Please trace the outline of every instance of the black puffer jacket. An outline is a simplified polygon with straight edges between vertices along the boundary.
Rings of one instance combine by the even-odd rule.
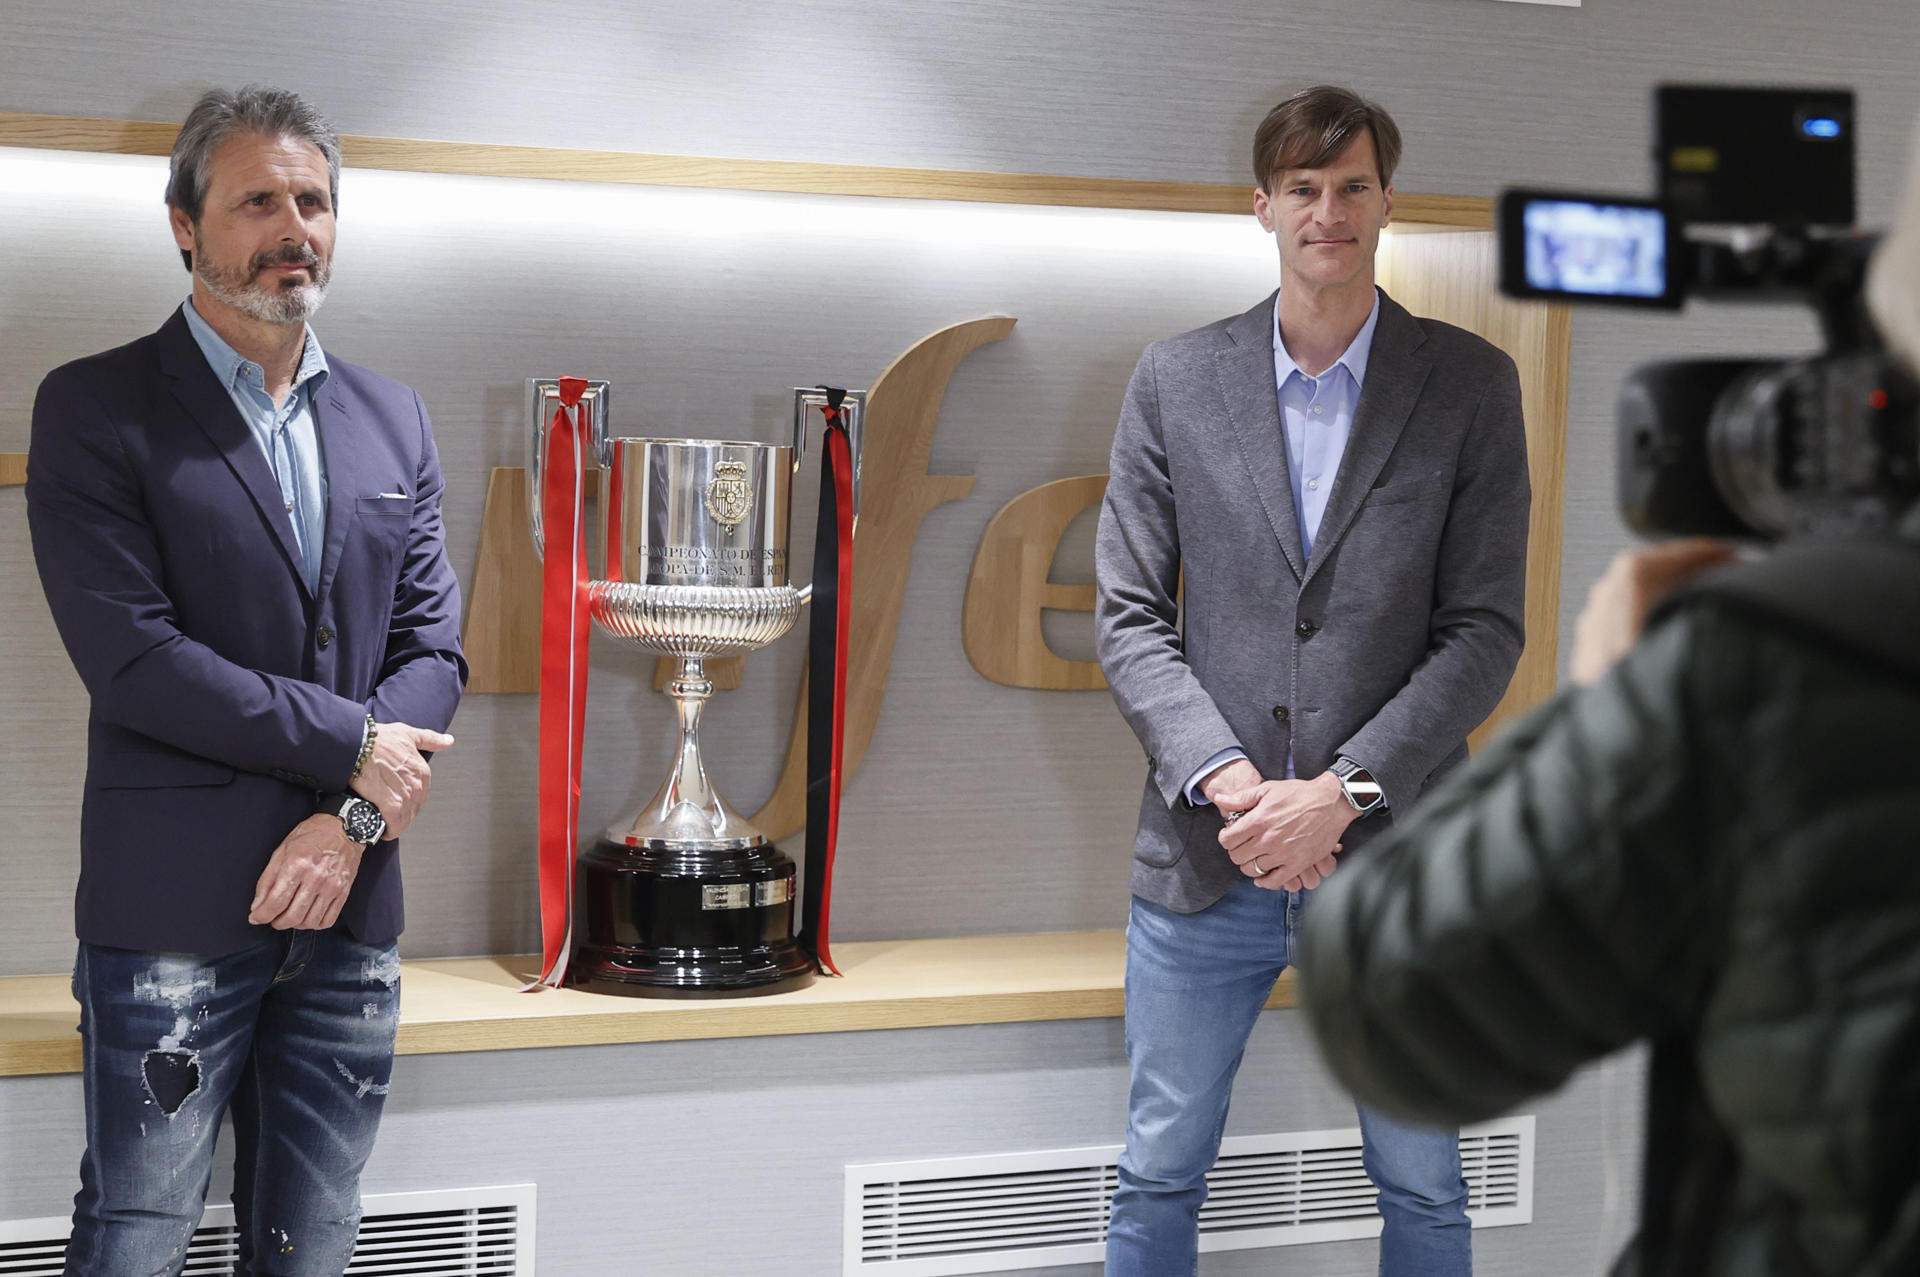
[[[1564,693],[1520,723],[1327,881],[1311,908],[1300,957],[1303,1003],[1331,1066],[1361,1099],[1409,1116],[1453,1122],[1487,1118],[1562,1083],[1575,1067],[1642,1037],[1654,1040],[1642,1233],[1621,1271],[1664,1276],[1807,1274],[1890,1277],[1920,1274],[1920,680],[1833,640],[1706,597],[1661,622],[1617,669],[1591,689]]]

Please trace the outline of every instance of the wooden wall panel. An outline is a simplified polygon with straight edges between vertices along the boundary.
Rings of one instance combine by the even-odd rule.
[[[1499,295],[1493,283],[1497,277],[1496,240],[1491,234],[1460,233],[1393,237],[1383,247],[1379,265],[1381,285],[1413,313],[1453,323],[1481,335],[1513,357],[1521,376],[1533,501],[1529,530],[1525,651],[1504,699],[1471,740],[1476,749],[1506,722],[1550,696],[1557,682],[1568,387],[1572,321],[1567,307],[1514,302]]]
[[[1095,178],[1028,173],[925,169],[725,158],[342,135],[342,162],[350,167],[413,172],[815,194],[1158,211],[1246,214],[1252,206],[1250,185]],[[172,124],[0,111],[0,145],[99,153],[167,155],[179,130]],[[1396,214],[1403,225],[1424,230],[1490,227],[1491,203],[1482,197],[1408,195],[1398,197]]]

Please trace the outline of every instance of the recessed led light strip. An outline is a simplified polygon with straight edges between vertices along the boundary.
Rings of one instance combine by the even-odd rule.
[[[1250,188],[1241,185],[1109,179],[1049,175],[765,161],[355,136],[342,136],[343,160],[349,167],[450,174],[801,193],[1180,212],[1244,214],[1250,211]],[[141,155],[168,155],[178,126],[151,122],[0,112],[0,146]],[[1404,229],[1491,230],[1492,202],[1484,198],[1403,194],[1396,197],[1395,223]]]

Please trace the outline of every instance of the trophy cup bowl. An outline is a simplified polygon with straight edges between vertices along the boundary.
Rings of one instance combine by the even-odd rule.
[[[578,890],[584,934],[569,965],[568,982],[596,991],[633,996],[696,997],[749,996],[798,988],[812,980],[813,964],[794,940],[795,863],[721,797],[708,777],[697,732],[703,706],[714,690],[704,662],[754,652],[788,633],[811,592],[791,585],[788,572],[791,486],[804,446],[805,413],[813,392],[797,392],[794,445],[716,440],[616,437],[607,432],[606,383],[598,382],[582,400],[590,451],[603,472],[598,532],[602,573],[587,585],[589,613],[608,636],[680,662],[666,690],[676,703],[679,739],[669,776],[640,811],[613,826],[578,858]],[[534,540],[545,552],[540,510],[547,423],[557,396],[557,382],[534,379],[527,384],[534,443],[529,471]]]

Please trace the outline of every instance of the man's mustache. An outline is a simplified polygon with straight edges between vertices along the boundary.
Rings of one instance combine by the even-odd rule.
[[[289,245],[277,249],[257,254],[250,260],[250,272],[255,275],[269,267],[286,265],[306,267],[317,276],[321,265],[320,257],[307,245]]]

